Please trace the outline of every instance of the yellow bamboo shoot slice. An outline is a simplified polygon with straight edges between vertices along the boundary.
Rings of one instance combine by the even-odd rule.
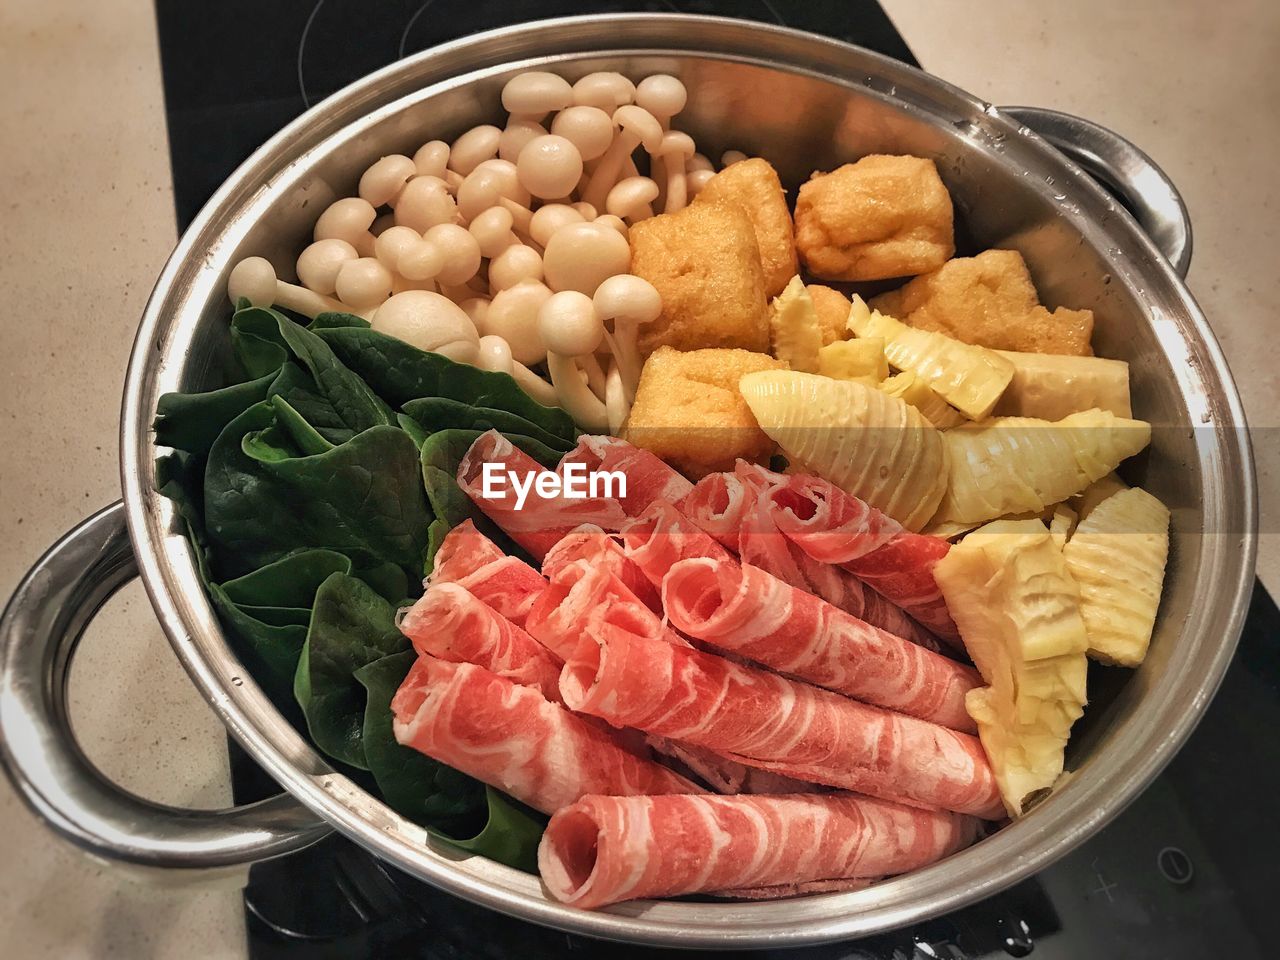
[[[1143,421],[1119,418],[1105,411],[1091,410],[1070,415],[1056,422],[1027,418],[996,418],[980,423],[963,425],[942,434],[950,454],[947,490],[934,521],[974,522],[1030,511],[1037,512],[1077,494],[1149,444],[1151,426]]]
[[[1080,521],[1085,520],[1096,506],[1114,494],[1130,488],[1115,473],[1111,473],[1091,483],[1080,493],[1070,499],[1069,504],[1076,512]]]
[[[884,352],[884,341],[881,337],[836,341],[820,348],[818,352],[818,374],[836,379],[855,380],[875,385],[890,375]]]
[[[919,330],[870,309],[860,296],[854,295],[847,325],[858,337],[882,337],[886,340],[885,351],[889,362],[895,369],[912,372],[951,405],[973,420],[982,419],[989,414],[1013,377],[1014,365],[993,350],[965,343],[935,331]]]
[[[1012,379],[993,410],[993,415],[1032,417],[1049,420],[1058,420],[1073,413],[1095,408],[1108,411],[1119,417],[1131,418],[1128,364],[1123,361],[1090,356],[1077,356],[995,351],[1013,365],[1014,371]]]
[[[1101,502],[1079,526],[1063,550],[1064,558],[1081,591],[1083,617],[1089,640],[1089,656],[1104,662],[1135,668],[1142,662],[1148,649],[1161,596],[1169,545],[1168,529],[1170,512],[1158,499],[1137,487],[1118,492]]]
[[[1057,504],[1052,509],[1052,515],[1049,521],[1049,528],[1050,534],[1058,548],[1063,549],[1076,527],[1078,519],[1076,512],[1065,504]]]
[[[1071,728],[1086,704],[1087,644],[1079,591],[1045,525],[1039,520],[1003,520],[990,523],[965,537],[935,566],[934,574],[967,649],[987,685],[969,692],[965,706],[977,725],[1010,815],[1021,815],[1031,801],[1050,789],[1063,772],[1064,752]]]
[[[941,435],[914,407],[858,382],[787,371],[763,371],[742,376],[739,387],[759,426],[780,446],[796,471],[819,475],[884,512],[912,531],[919,531],[934,513],[944,492],[947,474],[946,452]]]
[[[907,370],[885,379],[880,385],[880,389],[892,396],[896,396],[917,409],[938,429],[947,429],[968,422],[964,416],[950,405],[915,374]],[[865,342],[861,340],[843,341],[850,343]]]
[[[813,301],[800,277],[796,275],[773,302],[770,311],[770,320],[774,357],[785,362],[794,370],[812,373],[818,372],[819,350],[822,345],[822,335]]]

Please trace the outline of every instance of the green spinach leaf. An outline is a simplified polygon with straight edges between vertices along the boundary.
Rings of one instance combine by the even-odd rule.
[[[531,873],[538,873],[537,849],[547,821],[545,817],[490,786],[485,791],[489,816],[482,829],[475,835],[464,839],[459,839],[441,831],[432,830],[433,834],[457,847]]]
[[[368,769],[362,742],[366,701],[366,691],[354,674],[358,669],[387,655],[405,650],[409,642],[395,625],[395,609],[361,580],[336,572],[326,579],[316,593],[310,625],[294,677],[294,695],[304,714],[311,737],[318,747],[332,758],[360,769]]]
[[[574,447],[573,441],[545,430],[532,421],[510,411],[480,406],[445,397],[426,397],[409,401],[403,405],[403,412],[428,434],[447,429],[464,429],[480,431],[495,429],[507,436],[520,436],[527,437],[563,454]]]
[[[509,375],[480,369],[470,365],[455,362],[439,354],[425,352],[395,338],[364,328],[346,326],[316,329],[315,335],[326,343],[341,362],[365,380],[374,391],[393,407],[401,408],[411,400],[430,397],[443,397],[482,407],[511,412],[535,424],[542,429],[567,441],[575,439],[576,430],[570,417],[561,409],[542,406],[523,392]]]
[[[361,569],[391,562],[402,569],[411,584],[421,578],[430,516],[422,484],[418,452],[409,436],[397,427],[375,426],[322,454],[267,459],[243,443],[245,437],[278,425],[272,404],[263,402],[248,409],[224,429],[211,450],[204,480],[205,520],[216,568],[224,576],[237,576],[278,559],[299,548],[327,548],[346,554]]]
[[[269,398],[278,396],[284,399],[315,431],[332,444],[341,444],[352,438],[357,432],[348,426],[327,396],[322,394],[309,373],[292,360],[283,365],[270,386],[268,393]]]
[[[266,399],[276,373],[272,372],[257,379],[207,392],[187,394],[173,392],[163,395],[157,403],[157,414],[153,426],[157,444],[194,454],[206,454],[224,427],[251,406]]]

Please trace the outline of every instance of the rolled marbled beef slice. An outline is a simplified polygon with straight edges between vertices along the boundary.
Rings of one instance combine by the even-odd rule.
[[[615,619],[607,598],[586,619],[580,641],[567,658],[560,680],[561,695],[570,709],[596,716],[618,727],[628,727],[698,745],[744,763],[787,776],[922,807],[945,809],[995,819],[1005,816],[992,768],[977,738],[928,722],[870,705],[778,675],[634,631],[629,614]]]
[[[623,583],[652,611],[661,614],[661,603],[657,585],[651,582],[644,571],[627,556],[616,535],[608,533],[593,525],[585,525],[568,534],[549,550],[542,564],[543,576],[554,581],[566,568],[584,561],[589,564],[607,569]]]
[[[429,584],[457,583],[499,614],[518,626],[523,625],[536,599],[547,586],[545,579],[534,569],[518,558],[504,554],[500,548],[476,529],[472,521],[466,520],[447,534],[435,556]]]
[[[540,843],[538,858],[542,880],[556,900],[587,909],[627,900],[719,891],[772,889],[784,894],[795,886],[822,881],[882,877],[924,867],[972,843],[980,827],[974,818],[941,811],[927,811],[846,793],[788,796],[732,796],[584,797],[553,815]]]
[[[580,437],[577,446],[563,457],[558,468],[562,474],[568,464],[583,464],[588,472],[618,472],[626,477],[625,494],[617,498],[625,514],[630,517],[637,516],[655,501],[664,500],[673,502],[685,496],[692,488],[692,483],[652,452],[634,446],[618,438],[608,436],[589,435]]]
[[[752,565],[731,560],[702,558],[682,561],[671,567],[663,582],[663,606],[671,623],[687,635],[792,676],[863,701],[969,733],[976,732],[976,726],[964,707],[966,694],[983,683],[975,670],[870,625]]]
[[[703,792],[698,786],[665,767],[640,757],[621,746],[608,732],[543,697],[536,689],[516,684],[472,663],[454,664],[429,656],[420,656],[392,700],[394,734],[398,742],[503,791],[535,809],[550,814],[587,794],[638,795]]]
[[[400,629],[411,641],[417,652],[451,662],[476,664],[515,683],[536,688],[547,700],[560,701],[558,682],[562,661],[523,630],[503,617],[458,584],[437,583],[429,586],[426,592],[401,618]]]

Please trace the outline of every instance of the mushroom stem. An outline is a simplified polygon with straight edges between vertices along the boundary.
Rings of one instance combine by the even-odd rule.
[[[606,378],[604,370],[595,354],[588,354],[578,358],[581,367],[586,376],[588,386],[594,395],[603,400],[605,394],[605,384]]]
[[[638,333],[638,324],[618,318],[614,320],[614,332],[606,332],[606,337],[613,355],[628,403],[633,402],[643,366],[643,362],[636,342]]]
[[[627,397],[623,380],[616,359],[610,365],[606,380],[605,393],[605,403],[609,432],[614,435],[619,434],[631,409],[631,400]]]
[[[666,169],[666,180],[665,201],[663,209],[665,213],[673,213],[682,210],[688,204],[687,184],[683,161],[679,156],[670,155],[663,158]]]
[[[640,136],[624,129],[616,137],[606,152],[601,158],[582,193],[583,200],[597,209],[603,209],[609,191],[620,178],[624,163],[640,143]]]
[[[604,403],[593,394],[574,358],[549,352],[547,362],[548,368],[559,404],[581,429],[594,433],[605,432],[608,427],[608,416]]]
[[[559,397],[555,387],[547,382],[519,361],[513,361],[510,373],[520,388],[533,399],[544,406],[553,407],[559,405]]]
[[[227,280],[227,293],[233,304],[243,297],[255,306],[266,307],[277,305],[313,319],[319,314],[332,311],[350,313],[352,309],[336,299],[321,295],[306,288],[279,280],[271,263],[262,257],[250,257],[240,261],[232,270]]]

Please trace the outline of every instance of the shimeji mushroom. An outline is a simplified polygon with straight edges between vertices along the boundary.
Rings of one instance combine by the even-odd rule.
[[[509,161],[493,159],[482,162],[464,179],[457,191],[457,209],[464,222],[468,222],[480,213],[507,200],[521,207],[528,207],[529,193],[520,181],[517,166]]]
[[[514,77],[505,84],[501,96],[503,108],[513,115],[544,116],[548,113],[566,108],[574,101],[573,88],[565,79],[556,74],[540,71],[527,71]]]
[[[297,260],[296,271],[301,282],[307,289],[324,296],[331,296],[334,292],[338,270],[346,261],[358,259],[359,254],[353,246],[345,240],[331,238],[314,242],[304,249]]]
[[[687,102],[687,91],[684,84],[676,77],[666,74],[657,74],[644,78],[635,88],[635,104],[650,112],[665,129],[669,126],[671,118],[683,110]]]
[[[732,149],[724,152],[721,158],[721,164],[722,168],[744,160],[748,159],[748,155],[741,151]]]
[[[542,124],[531,118],[511,116],[500,137],[498,155],[500,159],[515,163],[521,150],[530,140],[550,132]]]
[[[360,178],[358,189],[359,196],[375,207],[392,204],[406,183],[418,173],[415,163],[410,157],[394,154],[382,157],[368,168]]]
[[[696,197],[715,174],[715,171],[710,169],[698,169],[691,172],[686,175],[686,189],[688,197]]]
[[[374,247],[374,255],[386,268],[394,273],[398,272],[400,259],[409,251],[421,243],[422,237],[417,231],[409,227],[396,225],[389,228],[376,237]]]
[[[336,276],[335,291],[338,297],[347,307],[357,312],[369,311],[391,297],[392,272],[375,257],[363,257],[343,263]]]
[[[545,200],[566,197],[575,189],[583,173],[583,159],[575,144],[565,137],[553,134],[549,134],[533,138],[521,150],[516,164],[520,183],[532,196]]]
[[[659,192],[657,184],[649,178],[637,176],[619,181],[608,193],[605,205],[608,214],[622,219],[626,222],[630,223],[653,216],[652,202],[657,198]]]
[[[584,372],[578,363],[578,358],[592,357],[604,340],[605,330],[596,313],[590,297],[577,291],[569,290],[553,294],[541,307],[538,314],[538,329],[547,351],[547,365],[559,404],[582,429],[596,434],[608,429],[608,416],[604,404],[590,389]]]
[[[578,291],[590,297],[605,279],[620,273],[626,273],[630,265],[630,249],[627,239],[607,225],[586,222],[563,226],[553,234],[545,250],[543,261],[544,274],[548,286],[554,291]]]
[[[594,106],[611,115],[618,107],[634,102],[636,87],[629,79],[616,72],[597,72],[586,75],[574,83],[572,88],[574,105]]]
[[[436,352],[461,363],[475,363],[479,349],[479,335],[471,319],[459,306],[440,294],[429,291],[412,290],[397,294],[384,302],[373,314],[371,325],[375,331],[394,337],[427,352]]]
[[[685,207],[688,201],[685,173],[686,162],[695,153],[695,144],[691,137],[681,132],[673,131],[665,134],[660,149],[654,158],[655,162],[660,158],[665,175],[665,199],[663,211],[667,213],[677,212]]]
[[[543,274],[543,261],[538,252],[531,247],[521,244],[508,246],[501,254],[491,260],[489,266],[488,280],[491,291],[499,292],[524,281],[541,281]]]
[[[466,178],[481,162],[497,157],[501,130],[493,125],[480,125],[470,129],[455,140],[450,148],[448,168]]]
[[[604,280],[594,292],[593,303],[597,317],[606,325],[612,320],[612,331],[605,331],[619,372],[627,405],[633,402],[643,365],[643,361],[637,344],[639,327],[657,319],[662,309],[661,296],[655,287],[643,278],[628,274],[620,274]]]
[[[517,361],[533,366],[546,360],[546,350],[538,330],[538,314],[541,307],[552,295],[550,289],[541,282],[525,281],[497,292],[477,324],[482,333],[500,336],[509,344],[512,354]]]
[[[412,157],[416,172],[419,176],[432,176],[444,181],[450,153],[449,145],[442,140],[432,140],[422,145]]]
[[[332,311],[348,312],[348,307],[341,302],[303,287],[278,280],[276,273],[269,261],[261,257],[249,257],[237,263],[228,276],[227,291],[229,299],[236,305],[243,297],[253,306],[266,307],[277,305],[313,319],[320,313]]]
[[[513,358],[510,347],[502,337],[495,335],[485,335],[480,338],[478,356],[474,364],[482,369],[504,373],[511,375],[522,390],[536,401],[546,406],[558,406],[558,398],[554,387],[517,360]]]
[[[596,217],[592,222],[599,225],[606,226],[616,231],[624,238],[629,238],[629,229],[622,219],[615,215],[607,214]]]
[[[625,163],[640,144],[651,154],[660,148],[664,132],[657,120],[647,111],[635,105],[628,104],[618,108],[613,115],[613,121],[620,129],[607,151],[600,158],[583,193],[583,199],[599,209],[603,204],[610,190],[620,177]]]
[[[437,224],[454,222],[457,211],[456,203],[445,182],[435,176],[418,176],[411,179],[400,192],[395,208],[395,221],[397,225],[407,226],[423,234]]]
[[[498,256],[509,247],[520,242],[512,230],[514,220],[510,211],[500,206],[494,206],[473,217],[468,225],[468,229],[476,239],[483,257],[492,259]]]
[[[596,219],[599,214],[598,208],[592,204],[581,200],[570,204],[580,215],[584,221],[591,221]]]
[[[369,229],[377,215],[375,208],[368,201],[358,197],[351,197],[334,201],[317,219],[313,232],[313,240],[340,239],[352,245],[361,256],[372,256],[374,239]]]
[[[465,228],[453,223],[445,223],[430,227],[418,243],[407,246],[400,254],[396,264],[396,272],[412,281],[436,280],[443,285],[460,285],[474,277],[480,266],[481,256],[479,244],[474,236]]]
[[[572,223],[580,223],[584,221],[583,215],[571,205],[554,203],[542,205],[532,214],[529,231],[533,240],[544,248],[558,229]]]
[[[615,435],[619,434],[629,414],[633,399],[627,398],[618,362],[614,359],[610,363],[606,379],[604,396],[609,432]]]
[[[610,112],[606,112],[598,107],[577,105],[563,110],[552,120],[550,133],[567,138],[576,146],[583,161],[588,162],[598,159],[606,152],[614,137],[615,127]]]

